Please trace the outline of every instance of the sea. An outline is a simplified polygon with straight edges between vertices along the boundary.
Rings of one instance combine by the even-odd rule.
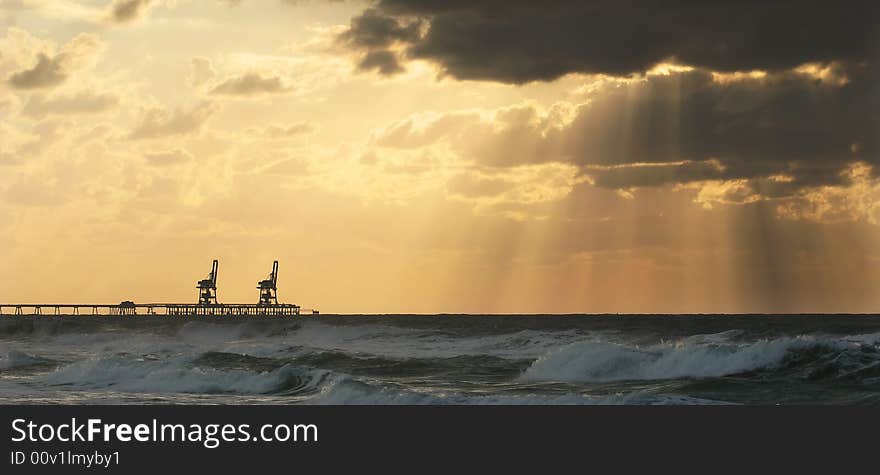
[[[0,404],[158,404],[561,405],[584,404],[615,405],[869,405],[880,404],[880,315],[311,315],[298,317],[230,317],[98,316],[0,316]]]

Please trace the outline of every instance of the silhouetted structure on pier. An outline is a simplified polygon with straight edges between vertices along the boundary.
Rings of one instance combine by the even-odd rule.
[[[0,304],[0,316],[5,308],[13,308],[15,315],[26,315],[25,310],[32,309],[31,315],[44,315],[43,309],[50,308],[53,315],[62,315],[62,309],[70,309],[71,315],[80,315],[80,309],[89,309],[92,315],[138,315],[138,309],[146,310],[144,315],[193,316],[287,316],[300,315],[301,307],[295,304],[277,303],[277,283],[279,263],[276,259],[267,278],[258,282],[259,299],[257,304],[227,304],[219,303],[217,297],[217,281],[219,262],[215,258],[212,263],[212,269],[206,278],[198,281],[199,298],[197,303],[155,303],[137,304],[129,300],[123,301],[118,304]],[[318,314],[317,310],[310,310],[311,314]]]
[[[273,263],[272,270],[266,279],[259,281],[257,287],[260,291],[258,305],[277,305],[277,288],[278,266],[278,262],[276,259]]]
[[[217,297],[216,293],[217,287],[218,260],[214,258],[212,265],[212,269],[207,278],[199,281],[197,287],[199,290],[199,305],[208,305],[217,304]]]

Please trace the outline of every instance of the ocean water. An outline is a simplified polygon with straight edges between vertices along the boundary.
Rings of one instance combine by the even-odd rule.
[[[316,316],[253,319],[140,317],[0,317],[0,403],[219,404],[763,404],[880,404],[880,316],[672,316],[668,315],[588,316],[396,316]]]

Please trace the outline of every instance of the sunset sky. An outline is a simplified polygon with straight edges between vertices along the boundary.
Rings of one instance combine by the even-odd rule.
[[[372,1],[266,0],[0,0],[0,302],[188,302],[197,300],[196,284],[219,258],[219,301],[257,302],[256,283],[280,260],[279,299],[329,313],[738,312],[880,312],[880,70],[880,11],[875,2],[537,1],[386,0]]]

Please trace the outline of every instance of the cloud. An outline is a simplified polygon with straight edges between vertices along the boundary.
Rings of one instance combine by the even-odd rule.
[[[443,141],[463,157],[480,166],[506,168],[529,164],[554,162],[575,164],[599,186],[617,189],[671,185],[710,180],[757,180],[762,196],[790,196],[805,187],[846,184],[841,172],[854,163],[880,164],[880,88],[875,70],[869,67],[847,69],[848,81],[821,81],[810,75],[791,71],[732,81],[717,79],[711,72],[696,70],[648,77],[644,80],[609,83],[582,104],[559,104],[545,111],[528,104],[481,114],[463,112],[404,120],[375,135],[377,145],[401,148],[426,146]],[[778,174],[786,180],[766,180]]]
[[[800,191],[794,199],[782,201],[777,207],[777,213],[784,218],[827,223],[854,221],[862,220],[875,224],[880,224],[880,182],[876,178],[872,170],[861,164],[854,164],[842,173],[847,177],[847,185],[833,187],[827,186],[813,187]]]
[[[23,158],[19,155],[14,154],[0,151],[0,166],[8,166],[19,165],[24,162]]]
[[[58,58],[51,58],[45,54],[41,53],[38,57],[37,63],[33,68],[16,73],[9,77],[9,82],[14,88],[23,89],[27,89],[48,87],[58,85],[67,79],[67,75],[62,66],[62,61]]]
[[[385,48],[397,42],[412,42],[417,40],[420,35],[421,22],[417,20],[406,24],[395,18],[385,15],[377,9],[370,8],[351,20],[349,29],[339,34],[339,40],[360,48]]]
[[[298,158],[292,158],[290,159],[286,159],[276,163],[266,168],[263,172],[267,174],[273,174],[295,176],[303,176],[309,174],[309,167],[307,162]]]
[[[624,189],[634,187],[647,187],[706,180],[723,178],[725,174],[724,166],[717,159],[711,159],[700,161],[689,161],[676,163],[638,164],[610,167],[587,168],[586,172],[591,176],[595,185],[607,188]]]
[[[736,179],[732,180],[716,180],[697,183],[688,187],[698,190],[694,202],[701,205],[706,209],[712,209],[717,205],[739,205],[757,202],[761,199],[761,196],[754,186],[752,180]]]
[[[475,198],[492,197],[500,195],[508,191],[514,187],[515,183],[498,178],[481,176],[469,173],[461,173],[449,179],[446,184],[447,190],[452,196],[456,196],[464,198]]]
[[[131,22],[143,17],[153,2],[153,0],[114,0],[108,8],[106,16],[108,22],[115,23],[126,23]]]
[[[17,14],[27,10],[33,7],[22,0],[7,0],[9,1],[0,2],[0,23],[13,24],[15,23]]]
[[[8,82],[14,89],[32,89],[49,88],[59,85],[68,79],[72,73],[86,66],[103,46],[101,40],[95,35],[88,33],[80,33],[69,42],[64,45],[58,53],[53,55],[42,52],[37,55],[36,62],[32,67],[14,73],[8,78]]]
[[[189,108],[178,108],[172,111],[166,109],[155,107],[143,111],[139,120],[128,136],[132,139],[147,139],[187,134],[199,131],[205,123],[217,111],[217,106],[210,102],[201,102]]]
[[[12,127],[0,127],[0,146],[8,151],[10,158],[14,157],[13,163],[22,163],[33,159],[49,149],[63,142],[68,135],[67,121],[50,119],[37,122],[26,129],[15,126],[13,121],[8,122],[2,122],[2,125],[12,125]]]
[[[193,155],[185,150],[181,149],[175,149],[164,151],[145,154],[145,159],[149,165],[158,166],[169,166],[182,164],[193,160]]]
[[[277,94],[289,92],[290,87],[285,85],[280,77],[272,75],[264,75],[257,73],[246,73],[246,74],[227,79],[211,89],[211,94],[221,95],[244,96],[267,94]]]
[[[404,68],[401,66],[395,53],[388,50],[378,50],[365,53],[358,64],[358,70],[365,71],[375,70],[384,76],[393,75],[404,71]]]
[[[402,21],[385,15],[376,9],[369,8],[360,15],[352,19],[349,28],[341,32],[337,37],[337,42],[348,46],[352,48],[364,51],[358,63],[358,69],[364,71],[376,70],[383,75],[393,75],[404,71],[396,54],[391,48],[398,44],[415,42],[421,36],[422,21],[417,19]]]
[[[32,95],[22,110],[22,114],[37,119],[41,119],[48,115],[58,115],[63,116],[75,114],[93,114],[107,111],[116,107],[119,103],[119,99],[116,95],[109,93],[96,93],[89,91],[83,91],[74,94],[46,96],[42,94]]]
[[[63,182],[50,184],[46,182],[42,176],[36,174],[20,175],[18,180],[9,186],[0,197],[0,202],[5,202],[10,204],[22,206],[45,207],[54,207],[64,205],[69,199],[71,195],[71,185]],[[39,193],[34,191],[39,189]]]
[[[95,23],[102,20],[104,13],[100,7],[88,4],[93,2],[81,2],[74,0],[2,0],[0,4],[0,22],[6,21],[10,25],[18,22],[16,18],[17,14],[27,12],[52,20],[66,22],[80,22]]]
[[[287,125],[277,124],[272,124],[262,128],[252,128],[247,131],[252,134],[268,138],[275,139],[288,138],[302,135],[309,134],[315,131],[315,127],[310,122],[302,121]]]
[[[217,75],[210,60],[208,58],[200,57],[194,57],[191,61],[191,68],[189,80],[190,84],[195,87],[201,86],[212,79]]]
[[[429,145],[439,140],[450,138],[456,141],[461,140],[461,136],[468,127],[484,124],[486,120],[480,113],[464,111],[441,114],[432,113],[415,115],[395,123],[374,135],[373,139],[378,145],[397,148],[414,148]]]
[[[718,2],[688,0],[671,5],[661,0],[649,0],[645,2],[560,0],[547,3],[528,0],[491,0],[478,2],[405,0],[381,0],[354,19],[342,38],[354,48],[379,48],[391,42],[405,42],[408,57],[436,61],[448,75],[461,79],[475,79],[517,83],[552,80],[569,73],[597,73],[621,76],[647,71],[654,65],[672,58],[685,64],[718,71],[763,70],[778,71],[792,68],[804,63],[840,61],[859,62],[877,57],[879,10],[871,0],[848,2],[845,7],[832,1]],[[422,35],[419,19],[430,25]]]
[[[570,165],[554,164],[543,164],[518,167],[502,170],[464,171],[451,176],[446,182],[447,196],[453,199],[470,203],[477,214],[499,214],[515,220],[531,218],[541,218],[541,205],[561,200],[569,195],[578,184],[584,181],[583,177],[579,177],[577,168]]]

